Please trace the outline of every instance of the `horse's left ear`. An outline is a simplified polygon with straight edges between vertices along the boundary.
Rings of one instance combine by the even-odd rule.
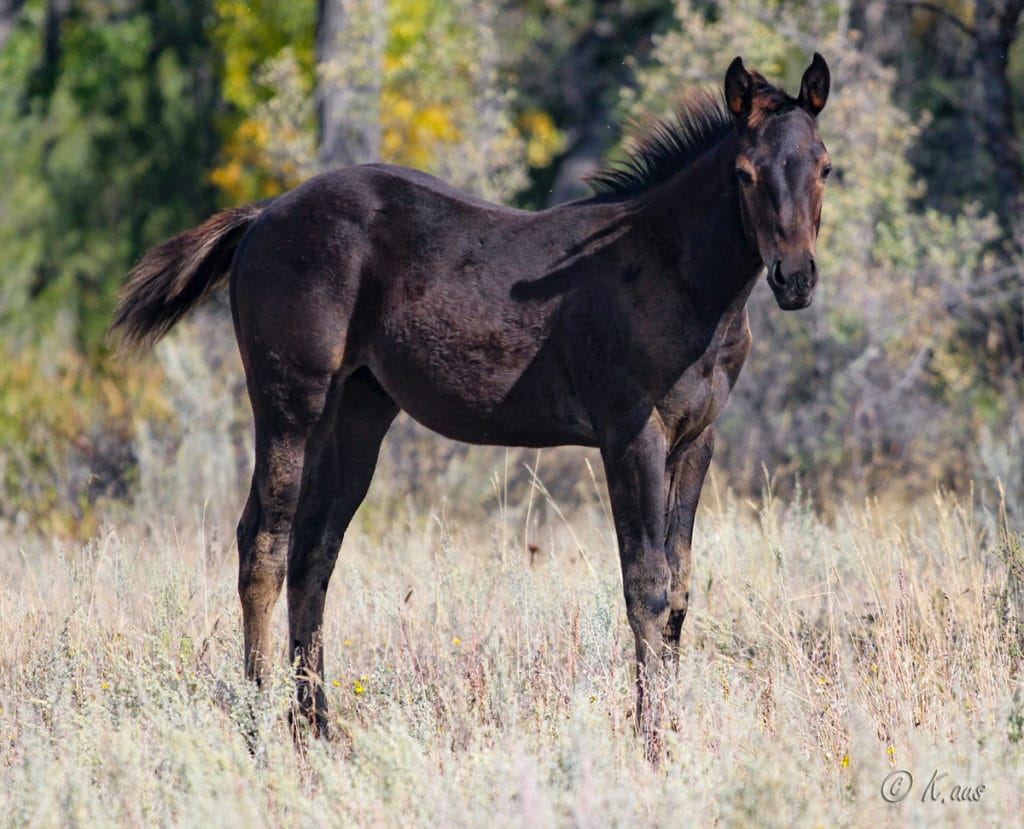
[[[827,63],[819,53],[815,52],[812,62],[804,74],[802,79],[798,102],[807,112],[816,117],[823,110],[828,97],[830,86],[830,73]]]

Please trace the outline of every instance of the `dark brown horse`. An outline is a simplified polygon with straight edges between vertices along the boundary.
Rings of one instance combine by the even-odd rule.
[[[795,99],[734,60],[726,74],[724,104],[709,94],[691,95],[673,119],[651,123],[629,162],[595,177],[597,196],[534,213],[500,207],[467,195],[422,172],[376,164],[328,172],[269,202],[228,210],[151,250],[131,273],[113,324],[130,346],[157,340],[213,286],[229,278],[232,312],[255,418],[255,467],[250,494],[238,527],[239,579],[247,675],[259,681],[267,670],[270,616],[286,578],[291,652],[299,661],[298,702],[318,730],[326,726],[320,634],[325,596],[344,533],[370,485],[382,439],[400,409],[444,436],[475,443],[538,447],[571,444],[599,447],[604,462],[620,553],[627,613],[636,641],[640,702],[663,660],[674,656],[687,609],[694,514],[713,449],[715,422],[751,348],[746,301],[763,267],[781,309],[806,308],[817,280],[814,254],[829,158],[815,126],[831,83],[826,62],[816,53]]]

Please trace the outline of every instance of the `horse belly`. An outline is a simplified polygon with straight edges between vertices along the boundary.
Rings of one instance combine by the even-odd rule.
[[[442,436],[471,444],[541,448],[567,445],[596,446],[590,424],[580,421],[575,423],[552,417],[538,417],[537,409],[519,410],[508,407],[482,415],[470,408],[442,412],[420,408],[403,407],[413,419]]]
[[[513,365],[473,349],[419,349],[410,351],[392,346],[374,360],[370,368],[383,387],[399,406],[418,422],[443,436],[470,443],[496,445],[541,447],[571,444],[594,445],[593,431],[585,409],[555,367],[537,358]]]

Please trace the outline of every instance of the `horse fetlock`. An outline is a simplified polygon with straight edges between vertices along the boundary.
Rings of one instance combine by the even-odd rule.
[[[306,649],[295,647],[297,662],[295,677],[295,707],[311,726],[314,737],[329,738],[329,727],[327,718],[328,707],[322,674],[321,647],[318,634],[314,637],[311,645]]]
[[[293,731],[293,735],[297,738],[301,737],[300,728],[302,723],[306,723],[314,737],[324,739],[330,739],[330,725],[327,716],[328,712],[325,695],[321,689],[310,689],[307,683],[304,689],[301,682],[297,689],[296,699],[288,713],[289,721]]]

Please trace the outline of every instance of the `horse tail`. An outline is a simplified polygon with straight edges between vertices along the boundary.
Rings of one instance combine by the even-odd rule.
[[[196,228],[179,234],[151,248],[133,268],[122,290],[109,334],[120,332],[122,347],[129,350],[143,350],[152,346],[211,290],[226,280],[234,253],[246,230],[267,207],[270,199],[261,202],[229,209],[216,214]]]

